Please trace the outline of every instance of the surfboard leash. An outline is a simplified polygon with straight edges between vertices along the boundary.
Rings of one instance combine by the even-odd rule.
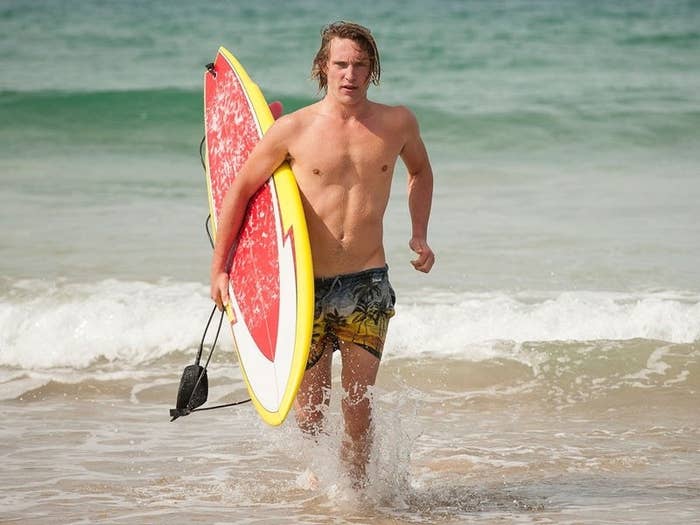
[[[203,368],[203,372],[198,379],[198,382],[195,386],[195,391],[203,375],[205,374],[214,351],[220,332],[225,312],[226,311],[222,309],[219,321],[214,341],[211,348],[208,358]],[[208,407],[202,408],[193,408],[190,412],[203,411],[236,406],[250,402],[251,398],[245,400]],[[204,332],[196,360],[196,364],[199,365],[203,348],[205,337],[217,307],[215,305],[211,313]],[[194,392],[193,390],[192,396],[194,396]]]
[[[211,223],[211,212],[207,217],[205,221],[205,229],[212,249],[214,249],[214,242],[210,227]],[[202,167],[206,175],[206,164],[204,158],[204,147],[206,140],[206,135],[204,135],[200,142],[199,149],[200,160]]]
[[[251,402],[250,398],[241,401],[200,408],[199,407],[206,402],[208,395],[208,387],[207,368],[215,350],[226,310],[222,310],[214,340],[204,367],[200,365],[205,339],[217,307],[214,305],[204,330],[194,364],[184,368],[179,387],[176,408],[170,410],[171,422],[182,416],[185,416],[198,411],[204,411],[237,406]],[[210,227],[211,223],[211,214],[208,214],[205,223],[205,228],[212,250],[214,247],[214,242]],[[201,139],[199,148],[200,160],[203,168],[206,173],[206,164],[204,158],[204,147],[206,136]]]
[[[217,308],[214,305],[208,320],[200,343],[198,352],[193,365],[188,365],[183,372],[179,387],[176,408],[170,410],[171,422],[182,416],[188,415],[194,412],[237,406],[250,402],[250,398],[245,400],[201,408],[197,408],[206,402],[208,395],[208,385],[207,370],[217,344],[225,311],[221,312],[216,333],[204,366],[200,365],[205,339]]]

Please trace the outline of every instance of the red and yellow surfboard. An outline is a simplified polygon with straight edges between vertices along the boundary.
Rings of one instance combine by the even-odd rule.
[[[230,306],[227,310],[242,371],[253,403],[263,420],[272,425],[281,425],[290,410],[305,370],[312,330],[314,294],[312,262],[307,226],[297,185],[289,164],[282,164],[252,199],[237,243],[233,249],[230,277]],[[273,117],[261,91],[234,56],[222,46],[217,55],[212,70],[206,72],[204,81],[206,152],[206,176],[214,235],[221,205],[228,189],[253,148],[273,122]]]

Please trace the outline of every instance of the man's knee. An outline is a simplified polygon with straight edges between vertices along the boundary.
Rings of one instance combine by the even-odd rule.
[[[372,418],[372,403],[365,390],[364,395],[361,395],[357,392],[353,395],[346,396],[342,405],[346,431],[347,434],[354,438],[361,437],[365,435],[370,427]]]
[[[358,381],[351,382],[347,382],[344,386],[345,400],[347,404],[353,407],[361,405],[369,401],[369,385]]]

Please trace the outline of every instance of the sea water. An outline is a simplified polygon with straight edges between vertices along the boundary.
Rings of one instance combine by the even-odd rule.
[[[0,521],[24,523],[497,523],[690,523],[700,515],[700,94],[700,5],[691,1],[360,1],[342,7],[317,0],[245,3],[8,1],[0,6],[0,374],[2,466]],[[202,74],[221,44],[235,52],[270,100],[281,100],[288,112],[319,99],[309,70],[323,24],[342,18],[368,25],[380,43],[383,81],[369,93],[378,102],[407,105],[417,116],[436,176],[429,239],[438,261],[428,276],[411,269],[405,169],[398,165],[385,225],[386,250],[398,302],[374,396],[376,429],[368,489],[358,494],[350,488],[336,454],[342,436],[337,375],[327,434],[317,445],[302,439],[291,419],[279,428],[265,427],[249,406],[197,414],[168,423],[182,368],[194,358],[209,311],[208,268],[211,252],[204,229],[208,205],[198,149],[202,134]],[[247,394],[225,333],[210,366],[210,402],[243,400]]]

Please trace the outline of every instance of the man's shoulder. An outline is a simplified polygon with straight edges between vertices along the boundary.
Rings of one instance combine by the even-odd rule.
[[[313,119],[317,112],[316,106],[319,103],[315,103],[310,105],[300,108],[290,113],[281,116],[277,122],[287,128],[295,128],[308,125],[310,119]]]
[[[410,109],[402,105],[390,105],[373,102],[376,114],[380,116],[383,122],[392,127],[404,128],[409,127],[413,127],[416,123],[416,117]]]
[[[381,115],[394,120],[402,120],[415,118],[411,110],[407,107],[403,105],[392,105],[375,102],[372,102],[374,111]]]

